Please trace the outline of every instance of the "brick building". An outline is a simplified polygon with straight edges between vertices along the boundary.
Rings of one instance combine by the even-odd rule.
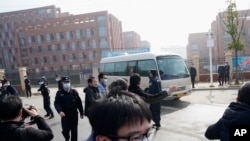
[[[12,12],[0,13],[0,68],[4,68],[8,72],[16,70],[19,67],[27,67],[29,71],[40,74],[46,72],[56,72],[59,70],[67,71],[74,70],[90,70],[94,67],[98,67],[101,57],[106,55],[109,52],[116,49],[123,49],[122,30],[121,22],[114,16],[106,11],[75,15],[67,13],[61,13],[59,8],[52,6],[46,6],[48,7],[43,7],[25,10],[16,11]]]
[[[211,30],[213,34],[212,38],[214,39],[214,46],[212,49],[213,71],[215,72],[217,71],[216,66],[220,64],[225,61],[225,52],[228,51],[227,44],[231,41],[231,37],[227,34],[225,30],[225,26],[223,22],[224,17],[223,12],[221,12],[216,16],[216,20],[211,23]],[[187,61],[188,63],[192,63],[192,56],[195,55],[199,55],[200,59],[200,65],[201,63],[200,69],[201,73],[207,73],[209,70],[209,50],[207,46],[207,40],[208,38],[207,33],[209,32],[204,32],[200,33],[195,33],[189,34],[188,41],[188,43],[186,47],[187,57]],[[240,10],[242,11],[238,11],[239,19],[239,25],[241,25],[244,21],[244,25],[242,34],[241,38],[245,46],[243,51],[238,51],[238,56],[249,56],[250,54],[250,12],[247,13],[247,10]],[[234,51],[232,50],[233,51],[233,55],[234,55]]]
[[[141,38],[139,34],[133,31],[126,31],[128,32],[123,32],[123,40],[124,48],[136,48],[141,47]]]

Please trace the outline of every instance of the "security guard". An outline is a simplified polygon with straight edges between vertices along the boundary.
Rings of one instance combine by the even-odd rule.
[[[41,93],[43,97],[43,105],[45,110],[47,114],[46,113],[45,117],[49,117],[49,119],[55,118],[54,117],[54,115],[50,105],[50,97],[49,93],[50,95],[50,89],[49,91],[47,84],[46,86],[43,80],[39,80],[40,89],[39,87],[38,91],[41,91]]]
[[[69,77],[62,77],[61,80],[63,85],[63,89],[57,91],[54,103],[55,108],[61,117],[62,133],[65,139],[65,141],[69,141],[70,136],[69,133],[71,130],[71,141],[77,141],[77,136],[78,116],[78,110],[80,113],[80,118],[83,119],[83,108],[81,99],[79,96],[78,92],[74,89],[71,88],[70,81]]]
[[[155,70],[150,70],[149,76],[150,78],[149,85],[149,89],[148,93],[152,94],[156,94],[162,91],[161,85],[160,81],[157,76],[157,71]],[[152,126],[155,126],[157,130],[159,129],[161,125],[160,123],[161,117],[160,118],[161,110],[161,103],[159,102],[151,104],[150,105],[150,109],[152,114],[153,120],[156,123]]]

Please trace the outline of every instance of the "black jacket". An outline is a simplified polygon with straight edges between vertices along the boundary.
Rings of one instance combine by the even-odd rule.
[[[46,85],[44,84],[42,84],[38,90],[39,91],[41,91],[41,95],[42,94],[44,98],[49,98],[49,95],[50,91]]]
[[[81,116],[82,114],[83,116],[83,108],[81,98],[79,96],[78,92],[74,89],[70,89],[70,91],[68,92],[63,89],[58,91],[57,91],[54,103],[55,109],[56,109],[58,113],[63,112],[66,114],[64,115],[70,114],[68,115],[72,114],[73,115],[79,111]]]
[[[191,77],[196,77],[196,69],[194,67],[190,67],[190,69],[189,69]]]
[[[237,102],[232,102],[225,111],[222,117],[214,124],[209,126],[206,131],[205,134],[205,136],[209,139],[219,139],[222,141],[229,141],[230,133],[229,127],[233,125],[250,125],[250,105],[249,105],[245,103]]]
[[[151,104],[152,103],[159,102],[163,99],[168,96],[168,95],[167,91],[163,91],[153,95],[154,94],[150,94],[145,92],[138,86],[134,86],[130,85],[128,89],[128,91],[129,91],[138,95],[146,102]]]
[[[25,128],[26,131],[26,135],[29,139],[29,141],[49,141],[53,139],[53,133],[51,129],[42,117],[38,116],[37,116],[33,118],[38,127],[38,129],[37,129],[30,127]],[[23,122],[19,122],[9,121],[8,122],[4,122],[0,123],[0,137],[1,141],[22,141],[20,131],[19,133],[18,128],[23,128]]]
[[[99,99],[101,97],[99,92],[98,87],[95,87],[90,86],[86,87],[83,91],[85,94],[85,115],[88,116],[88,110],[91,105],[95,102],[95,100]]]
[[[2,96],[7,95],[13,95],[18,96],[19,94],[17,90],[15,89],[16,88],[11,85],[10,85],[8,86],[7,87],[5,90],[2,88]]]
[[[27,78],[24,80],[25,86],[26,90],[27,89],[31,88],[30,80]]]
[[[148,91],[149,89],[148,93],[152,94],[156,94],[162,91],[160,80],[156,77],[152,77],[154,78],[150,78],[149,84],[149,88]]]

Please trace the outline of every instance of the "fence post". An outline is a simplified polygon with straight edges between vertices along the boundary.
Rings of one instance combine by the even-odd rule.
[[[193,55],[192,58],[193,65],[196,69],[196,79],[195,77],[196,81],[200,81],[200,72],[199,65],[200,67],[199,62],[199,58],[200,60],[199,55]]]
[[[25,89],[24,78],[24,76],[27,76],[27,71],[26,67],[19,67],[19,71],[20,81],[22,91],[26,90]]]
[[[5,70],[4,69],[0,69],[0,80],[4,79],[3,78],[4,75],[5,77]]]

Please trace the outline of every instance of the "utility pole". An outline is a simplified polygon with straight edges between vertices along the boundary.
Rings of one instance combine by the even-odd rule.
[[[214,87],[213,83],[213,79],[212,66],[212,47],[214,47],[214,40],[212,38],[213,35],[210,29],[209,32],[207,34],[208,37],[207,42],[207,46],[209,49],[210,64],[210,87]]]

